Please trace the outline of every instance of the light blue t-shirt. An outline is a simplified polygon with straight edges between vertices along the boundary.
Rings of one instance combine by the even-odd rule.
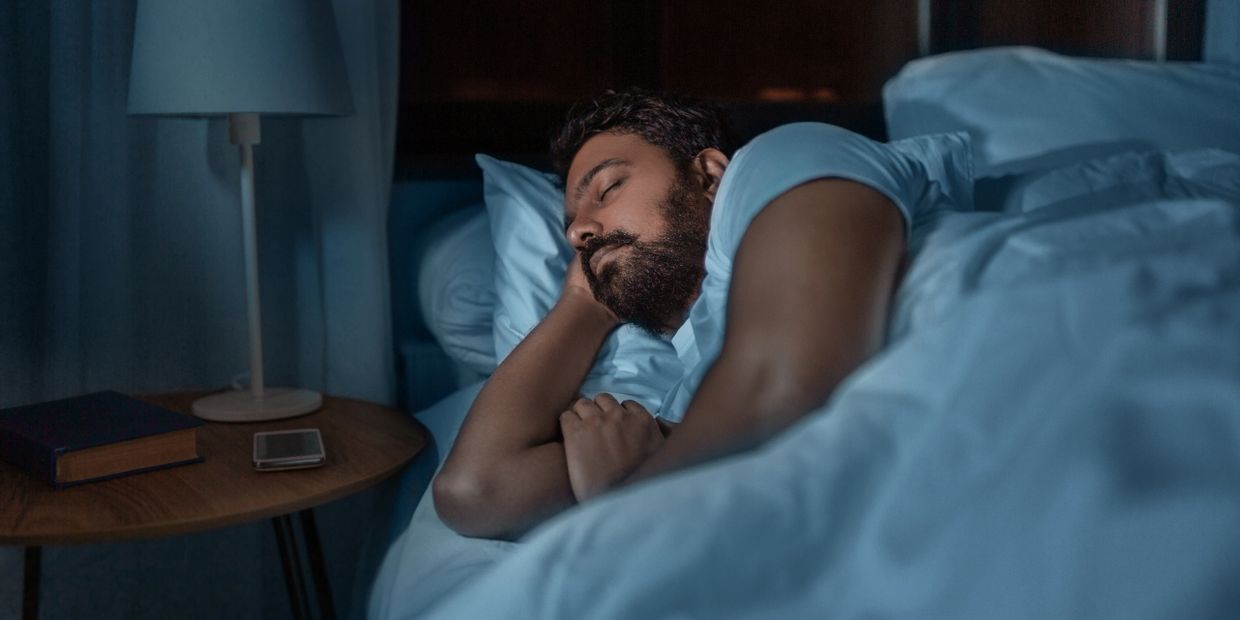
[[[785,125],[758,136],[737,152],[724,173],[712,210],[706,260],[706,276],[688,319],[671,339],[686,370],[680,382],[665,397],[659,416],[676,423],[682,420],[693,395],[721,350],[726,320],[726,303],[734,258],[747,227],[763,208],[777,197],[795,187],[815,179],[840,178],[862,183],[885,195],[901,213],[909,245],[914,245],[920,224],[935,212],[972,210],[972,172],[970,146],[966,133],[941,134],[917,137],[884,144],[832,125],[805,122]]]

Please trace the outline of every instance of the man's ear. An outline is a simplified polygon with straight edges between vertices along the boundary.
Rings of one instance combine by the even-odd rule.
[[[718,149],[712,148],[707,148],[698,153],[694,159],[694,168],[700,178],[705,195],[713,202],[724,172],[729,162],[728,157]]]

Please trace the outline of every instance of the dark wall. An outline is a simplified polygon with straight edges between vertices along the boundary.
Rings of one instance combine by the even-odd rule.
[[[442,2],[406,0],[402,5],[401,95],[397,145],[399,176],[474,174],[470,156],[480,150],[542,166],[548,138],[572,102],[610,88],[637,86],[671,90],[720,102],[729,110],[742,139],[788,121],[809,120],[832,122],[878,139],[885,138],[880,101],[882,84],[920,50],[918,2],[910,0],[778,0],[772,3],[743,0],[464,0]],[[931,52],[1001,45],[1035,45],[1074,55],[1154,59],[1158,51],[1156,0],[930,0]],[[1205,0],[1167,0],[1167,58],[1199,59]]]

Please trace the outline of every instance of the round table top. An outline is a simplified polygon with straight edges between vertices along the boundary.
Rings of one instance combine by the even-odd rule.
[[[322,409],[300,417],[276,421],[252,423],[206,423],[198,429],[198,447],[205,461],[59,489],[9,464],[0,461],[0,545],[36,545],[82,543],[173,535],[247,522],[306,509],[359,492],[396,473],[422,450],[428,438],[424,426],[397,409],[370,403],[324,395]],[[252,467],[252,436],[254,432],[319,427],[327,456],[326,465],[311,469],[259,472]],[[192,402],[207,393],[178,393],[139,397],[144,400],[177,411],[190,413]]]

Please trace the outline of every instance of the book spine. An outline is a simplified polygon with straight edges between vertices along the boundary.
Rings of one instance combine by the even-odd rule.
[[[150,472],[173,467],[199,463],[206,459],[200,455],[191,459],[166,463],[107,475],[76,481],[63,483],[57,482],[53,484],[58,488],[66,488],[84,484],[113,479],[131,475]]]
[[[6,461],[51,484],[56,484],[55,477],[56,456],[55,452],[24,436],[11,430],[0,427],[0,460]]]

